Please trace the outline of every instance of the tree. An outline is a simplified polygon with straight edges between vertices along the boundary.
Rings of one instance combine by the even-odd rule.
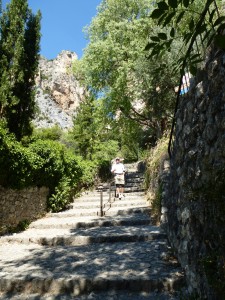
[[[205,1],[183,0],[171,0],[167,1],[163,0],[154,4],[156,6],[151,15],[152,19],[156,20],[157,24],[161,27],[156,34],[154,33],[150,35],[150,40],[145,49],[150,51],[149,57],[155,59],[174,48],[174,45],[178,39],[181,41],[178,53],[174,64],[174,68],[180,71],[181,76],[185,73],[185,68],[188,68],[193,75],[195,75],[199,64],[203,61],[205,54],[205,50],[214,40],[217,45],[223,49],[225,49],[225,37],[223,31],[225,27],[225,16],[221,16],[219,12],[219,8],[222,12],[222,1],[210,0]]]
[[[74,119],[73,135],[75,142],[77,146],[75,150],[76,151],[85,159],[92,159],[94,145],[96,137],[96,121],[94,115],[95,111],[94,106],[94,100],[92,97],[87,100],[81,103],[79,108],[78,108],[76,116]]]
[[[115,121],[118,114],[121,118],[130,119],[130,122],[139,123],[142,128],[149,127],[155,136],[160,137],[166,126],[161,126],[162,120],[166,119],[168,124],[171,113],[171,96],[174,92],[174,86],[177,85],[174,75],[169,67],[172,54],[160,61],[149,63],[144,50],[153,27],[156,26],[150,16],[153,7],[151,2],[146,0],[104,0],[98,9],[98,13],[88,28],[85,29],[90,42],[85,51],[83,58],[75,66],[75,71],[78,77],[81,78],[88,87],[96,92],[100,92],[104,95],[105,109],[105,114],[113,114]],[[168,65],[166,74],[162,77],[158,70],[161,64]]]
[[[113,134],[110,124],[110,117],[106,118],[104,116],[103,110],[104,110],[101,99],[96,100],[93,95],[89,95],[80,105],[74,118],[74,126],[72,132],[74,143],[75,153],[81,155],[84,159],[95,160],[99,163],[103,161],[109,161],[117,154],[118,150],[118,137]]]
[[[29,135],[31,132],[31,127],[30,122],[34,115],[35,105],[34,98],[35,94],[34,87],[35,82],[34,82],[38,64],[38,58],[40,38],[40,23],[41,15],[39,11],[35,16],[29,8],[26,0],[12,0],[5,11],[3,11],[0,21],[0,67],[2,71],[0,75],[0,118],[6,120],[9,131],[14,133],[19,141],[24,135]]]

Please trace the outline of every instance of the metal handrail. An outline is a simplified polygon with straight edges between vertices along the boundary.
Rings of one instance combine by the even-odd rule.
[[[108,198],[107,202],[104,203],[104,199],[103,194],[104,186],[103,184],[99,184],[98,189],[100,192],[100,209],[99,214],[102,218],[105,214],[104,208],[105,208],[108,203],[111,209],[111,205],[115,200],[115,195],[114,197],[114,201],[112,201],[112,191],[111,187],[113,182],[114,182],[114,179],[110,181],[108,186],[107,187],[107,191],[109,195]]]

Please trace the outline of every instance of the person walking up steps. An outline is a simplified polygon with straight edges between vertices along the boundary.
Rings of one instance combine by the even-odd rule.
[[[124,194],[125,176],[125,168],[119,157],[118,156],[115,160],[115,161],[112,166],[111,171],[115,176],[116,194],[116,198],[117,196],[120,200],[123,196],[124,198]]]

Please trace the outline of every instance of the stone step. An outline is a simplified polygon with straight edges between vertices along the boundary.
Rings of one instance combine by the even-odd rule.
[[[82,195],[82,196],[78,198],[74,198],[74,202],[92,201],[98,201],[100,198],[100,193],[94,195],[90,193],[91,194]],[[130,199],[137,198],[142,198],[146,195],[145,194],[142,190],[141,192],[131,192],[127,193],[126,197]],[[109,198],[109,192],[107,191],[102,193],[104,198]],[[110,194],[113,196],[115,190]],[[125,193],[126,195],[126,190]]]
[[[145,204],[138,207],[129,206],[123,207],[117,208],[119,207],[112,207],[107,210],[104,210],[106,216],[128,215],[139,213],[143,213],[150,214],[150,207]],[[91,216],[99,216],[99,211],[95,209],[75,209],[77,210],[62,211],[64,212],[56,213],[52,213],[48,215],[50,216],[60,218],[74,217]]]
[[[85,193],[74,201],[69,210],[58,213],[49,213],[46,217],[32,223],[26,231],[11,235],[0,236],[0,300],[6,299],[25,300],[37,299],[48,300],[65,299],[126,300],[159,299],[163,300],[170,299],[178,300],[173,292],[181,286],[184,278],[182,270],[173,256],[164,232],[157,226],[152,226],[150,215],[151,209],[146,203],[142,183],[144,174],[136,172],[126,174],[125,199],[112,201],[111,205],[106,204],[103,217],[99,217],[100,211],[100,192],[95,190]],[[107,202],[109,197],[108,185],[104,184],[103,202]],[[115,187],[112,186],[112,200],[114,200]]]
[[[94,243],[107,243],[130,242],[138,242],[149,241],[157,239],[165,239],[166,235],[156,226],[145,225],[139,226],[133,226],[125,227],[127,226],[105,227],[97,227],[86,229],[78,229],[68,228],[70,229],[60,228],[39,229],[33,228],[29,229],[21,233],[15,234],[11,236],[5,236],[0,239],[0,245],[7,243],[19,243],[26,244],[33,243],[41,245],[54,246],[62,245],[71,246],[82,245],[86,245]]]
[[[20,295],[16,294],[7,294],[2,296],[2,298],[0,294],[0,300],[57,300],[100,300],[144,300],[179,300],[181,299],[178,293],[170,291],[170,292],[164,291],[166,292],[156,292],[158,291],[150,292],[136,292],[131,290],[127,291],[120,290],[118,291],[114,290],[110,290],[105,292],[97,291],[89,293],[86,295],[80,295],[78,296],[62,294],[54,295],[49,294],[41,295],[41,299],[39,294],[30,294],[29,296],[21,294]]]
[[[145,181],[143,179],[139,178],[134,179],[132,178],[126,178],[125,184],[127,185],[127,183],[142,183]]]
[[[139,183],[139,182],[136,183],[132,182],[128,182],[127,184],[126,182],[125,188],[132,187],[142,187],[143,185],[143,183]]]
[[[172,256],[165,240],[153,240],[145,242],[99,244],[94,244],[78,246],[58,246],[54,248],[45,246],[31,244],[27,245],[19,244],[18,245],[5,243],[0,248],[1,265],[0,276],[0,293],[32,294],[36,293],[42,295],[46,293],[53,295],[57,295],[62,293],[69,294],[76,296],[93,292],[103,292],[116,291],[154,292],[156,289],[158,292],[169,291],[176,289],[181,285],[183,278],[182,271],[175,260]]]
[[[132,217],[128,216],[106,217],[100,218],[86,217],[82,217],[78,220],[73,217],[63,218],[50,217],[33,222],[29,227],[30,228],[42,229],[55,228],[71,228],[75,229],[82,228],[103,227],[118,226],[128,226],[147,225],[151,225],[151,220],[148,215],[137,214]]]
[[[143,180],[145,176],[144,173],[140,172],[129,172],[125,174],[126,178],[143,178]]]
[[[146,205],[146,201],[144,199],[142,200],[135,200],[135,199],[132,201],[122,198],[120,201],[117,197],[115,201],[111,200],[111,202],[104,200],[104,197],[103,199],[103,207],[117,207],[136,206],[141,206]],[[99,201],[93,202],[95,201],[90,202],[86,202],[82,203],[82,202],[72,204],[70,207],[70,208],[75,210],[80,209],[98,209],[100,206],[100,199],[97,200]]]
[[[134,186],[130,187],[126,187],[125,190],[125,194],[128,193],[139,192],[143,192],[146,190],[142,187],[137,187]]]

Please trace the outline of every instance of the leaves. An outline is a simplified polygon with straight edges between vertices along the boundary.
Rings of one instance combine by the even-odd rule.
[[[165,10],[164,12],[164,9],[156,9],[152,12],[151,17],[153,19],[157,19],[164,14]]]
[[[196,65],[191,64],[189,67],[190,71],[190,73],[194,76],[195,76],[197,72],[197,68]]]
[[[167,18],[166,16],[165,20],[163,24],[163,27],[165,27],[170,23],[172,19],[176,14],[175,10],[174,12],[171,13],[167,15]]]
[[[219,34],[215,36],[215,42],[217,46],[223,49],[225,49],[225,36],[223,35],[222,35]]]
[[[158,33],[158,35],[159,39],[163,40],[167,40],[167,35],[164,33]]]
[[[175,30],[172,26],[170,33],[170,37],[172,37],[172,39],[175,35]]]
[[[169,7],[166,2],[162,1],[157,3],[159,9],[162,10],[168,10],[169,8]]]
[[[185,13],[185,11],[182,11],[178,16],[176,22],[176,24],[179,24],[183,17]]]
[[[160,38],[157,36],[152,36],[149,38],[153,41],[158,42],[160,41]]]
[[[167,40],[167,35],[160,32],[158,35],[153,34],[150,38],[156,43],[151,45],[146,49],[152,49],[150,56],[161,55],[166,51],[170,51],[174,40],[177,38],[178,34],[182,37],[184,49],[188,49],[189,52],[184,56],[185,60],[188,59],[196,64],[198,64],[202,59],[195,60],[192,56],[192,52],[196,53],[193,46],[194,42],[199,40],[208,45],[212,42],[214,37],[217,45],[224,49],[224,39],[220,34],[216,35],[214,27],[217,27],[217,32],[220,32],[225,29],[225,16],[221,16],[216,19],[217,7],[215,7],[213,0],[209,0],[204,3],[200,1],[186,0],[168,0],[168,2],[164,1],[157,2],[157,13],[155,13],[154,18],[163,29],[169,27],[169,35],[172,40]],[[175,30],[174,24],[180,25]],[[198,47],[204,47],[203,45],[199,44]],[[194,73],[194,64],[192,67]]]
[[[189,30],[192,32],[193,31],[195,26],[195,21],[194,23],[193,17],[189,23]]]
[[[215,21],[214,26],[215,27],[222,24],[220,23],[224,23],[225,19],[225,16],[222,16],[220,17]]]
[[[173,8],[177,8],[178,5],[178,1],[176,0],[168,0],[168,5]]]
[[[152,48],[158,44],[154,43],[148,43],[145,48],[144,50],[147,51],[151,49]]]
[[[183,0],[183,4],[185,8],[188,8],[189,4],[189,0]]]

